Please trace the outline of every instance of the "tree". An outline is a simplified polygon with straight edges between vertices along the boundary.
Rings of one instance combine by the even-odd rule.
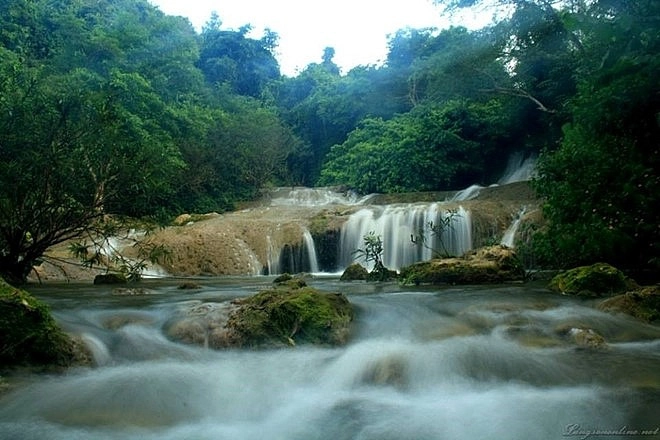
[[[252,29],[248,24],[237,31],[220,29],[221,22],[217,18],[209,22],[204,28],[201,37],[201,48],[199,60],[197,64],[210,84],[229,84],[234,92],[244,96],[260,97],[264,89],[269,82],[280,77],[279,65],[272,52],[277,42],[277,34],[269,30],[261,40],[248,38],[247,33]]]
[[[604,2],[597,2],[585,22],[583,42],[586,57],[580,67],[581,75],[577,93],[570,101],[571,123],[566,125],[560,148],[555,151],[548,151],[540,158],[539,175],[536,185],[539,194],[545,198],[544,215],[549,221],[548,229],[535,236],[537,251],[549,265],[564,267],[603,261],[628,269],[657,268],[660,256],[660,234],[657,226],[660,221],[655,207],[660,201],[660,178],[658,174],[660,158],[656,142],[659,136],[660,90],[657,81],[660,70],[660,61],[657,55],[660,44],[657,32],[649,32],[653,28],[657,29],[660,12],[657,2],[641,2],[631,5],[616,4],[622,9],[601,9]],[[602,20],[609,22],[603,27]]]

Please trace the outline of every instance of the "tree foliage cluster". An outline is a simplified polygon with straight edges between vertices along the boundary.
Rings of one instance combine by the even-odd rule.
[[[199,34],[184,18],[165,15],[145,0],[5,0],[0,6],[0,266],[2,274],[20,282],[49,246],[74,237],[109,214],[161,218],[184,211],[204,212],[232,209],[236,202],[256,197],[265,185],[345,185],[362,192],[393,192],[453,189],[494,182],[512,153],[541,153],[536,189],[544,199],[549,228],[536,235],[535,245],[543,263],[558,266],[602,259],[646,265],[658,259],[658,147],[658,46],[660,3],[653,0],[495,0],[437,0],[438,10],[450,13],[465,7],[500,6],[500,19],[486,29],[402,29],[390,37],[388,57],[381,66],[360,66],[343,73],[333,61],[334,49],[326,48],[319,60],[291,77],[282,75],[275,57],[278,35],[268,29],[259,40],[251,37],[249,24],[237,30],[224,29],[219,15],[213,15]]]

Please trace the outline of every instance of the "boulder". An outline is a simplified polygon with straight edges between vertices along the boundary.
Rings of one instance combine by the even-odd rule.
[[[347,267],[342,274],[339,281],[347,281],[366,280],[369,274],[368,270],[365,267],[358,263],[354,263]]]
[[[248,347],[265,348],[292,346],[305,343],[329,345],[339,345],[347,342],[353,317],[352,306],[343,294],[322,292],[300,283],[296,283],[294,278],[281,285],[276,285],[271,289],[263,291],[253,296],[223,303],[193,303],[175,320],[168,325],[167,333],[172,339],[214,348]]]
[[[91,363],[91,358],[84,348],[82,342],[71,337],[64,333],[57,324],[51,314],[48,306],[24,291],[13,287],[0,278],[0,364],[4,367],[33,366],[39,367],[46,366],[53,366],[57,367]]]
[[[589,297],[598,297],[611,296],[626,292],[627,290],[637,285],[634,282],[626,277],[621,271],[610,265],[605,263],[597,263],[589,266],[583,266],[571,269],[561,273],[552,278],[549,285],[551,290],[562,294]]]
[[[657,285],[653,286],[647,286],[634,290],[604,300],[596,306],[600,310],[613,313],[624,313],[646,322],[651,322],[660,320],[660,287]]]
[[[400,277],[405,284],[420,284],[424,283],[437,284],[445,283],[452,284],[479,284],[521,281],[525,279],[525,272],[522,264],[513,249],[502,245],[495,245],[481,248],[471,251],[460,257],[435,259],[410,265],[401,269]]]
[[[596,331],[590,328],[582,326],[573,326],[569,324],[561,326],[556,329],[556,333],[577,346],[576,348],[592,350],[602,350],[609,349],[605,338]]]

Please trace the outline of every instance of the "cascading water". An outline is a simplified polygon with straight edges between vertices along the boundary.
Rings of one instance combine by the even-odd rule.
[[[307,260],[309,265],[309,271],[313,273],[317,273],[320,271],[318,261],[316,254],[316,250],[313,238],[309,230],[305,229],[303,233],[304,252],[307,256]]]
[[[429,260],[436,253],[454,255],[461,255],[472,248],[472,228],[470,212],[461,207],[457,208],[454,215],[441,203],[409,204],[366,207],[351,215],[341,230],[339,262],[341,266],[346,267],[356,261],[355,250],[363,248],[363,237],[371,232],[381,237],[383,244],[383,264],[391,270],[397,270],[404,266],[420,261]],[[452,218],[440,237],[433,234],[428,228],[431,223],[436,225],[441,224],[450,214]],[[425,236],[425,245],[416,245],[410,238],[419,236],[420,230]]]
[[[451,287],[433,290],[389,284],[341,283],[341,289],[358,309],[350,342],[342,347],[300,346],[271,350],[239,349],[219,351],[169,340],[165,325],[192,302],[221,304],[270,286],[270,279],[203,280],[200,290],[182,292],[174,282],[147,281],[154,294],[139,297],[113,296],[109,287],[83,285],[33,286],[33,292],[48,302],[60,323],[93,344],[96,367],[71,369],[65,374],[24,374],[11,388],[0,393],[0,438],[15,440],[177,440],[181,439],[220,440],[395,440],[408,439],[439,440],[472,439],[541,440],[603,438],[652,439],[658,437],[660,402],[660,328],[619,315],[610,315],[571,298],[526,285]],[[584,326],[608,338],[607,350],[578,349],[560,329]],[[624,427],[648,434],[622,436],[577,434],[588,430],[617,431]],[[318,279],[313,286],[326,291],[337,291],[337,280]]]
[[[507,229],[504,234],[500,242],[503,245],[510,247],[514,247],[515,240],[515,236],[518,230],[523,217],[526,211],[526,207],[523,206],[519,212],[514,219],[511,225]]]

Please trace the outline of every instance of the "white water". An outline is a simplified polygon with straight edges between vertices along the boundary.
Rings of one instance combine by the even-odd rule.
[[[277,188],[271,192],[271,198],[270,202],[271,206],[299,206],[314,207],[330,205],[359,205],[364,203],[370,199],[374,195],[369,195],[362,197],[353,192],[339,192],[335,189],[331,188],[317,188],[296,187],[292,188]]]
[[[441,237],[433,235],[428,228],[429,223],[438,224],[449,215],[447,208],[440,203],[408,204],[366,207],[351,215],[341,230],[339,263],[344,268],[354,262],[366,265],[364,261],[359,259],[355,250],[364,248],[364,236],[372,232],[381,237],[383,244],[383,263],[388,269],[395,270],[418,261],[424,261],[432,258],[434,253],[444,253],[445,248],[450,255],[461,255],[472,248],[472,228],[470,212],[461,207],[457,208],[457,215],[453,217],[451,227],[445,228]],[[411,236],[419,237],[421,231],[427,239],[426,246],[417,245],[412,242]]]
[[[315,282],[318,288],[347,291],[350,301],[359,307],[352,342],[341,348],[305,347],[261,351],[241,350],[213,351],[168,341],[161,329],[174,312],[192,300],[222,302],[269,285],[251,278],[244,281],[218,280],[197,291],[183,293],[170,284],[151,285],[156,294],[146,297],[111,297],[106,290],[68,286],[45,297],[68,329],[88,334],[103,362],[96,368],[75,370],[62,375],[29,377],[15,392],[0,397],[0,438],[22,440],[176,439],[373,440],[533,439],[544,440],[565,438],[569,425],[578,424],[585,429],[656,429],[658,422],[660,370],[660,329],[596,311],[572,301],[523,286],[451,289],[424,292],[392,285],[342,284],[332,280]],[[564,324],[589,326],[613,341],[610,349],[602,352],[580,350],[556,337],[554,329]],[[525,334],[556,339],[557,345],[527,346],[520,337]],[[114,330],[107,324],[116,317],[131,323]]]
[[[307,259],[310,269],[309,271],[312,273],[319,273],[320,271],[318,262],[316,254],[315,244],[312,235],[308,229],[304,229],[303,234],[304,251],[307,257]]]
[[[537,157],[533,156],[526,157],[519,153],[511,156],[508,163],[507,168],[501,178],[499,179],[498,184],[502,185],[522,181],[530,181],[535,174]]]
[[[515,217],[512,222],[503,235],[500,244],[513,248],[515,243],[515,236],[520,226],[523,217],[526,211],[526,207],[522,207],[521,209]]]

